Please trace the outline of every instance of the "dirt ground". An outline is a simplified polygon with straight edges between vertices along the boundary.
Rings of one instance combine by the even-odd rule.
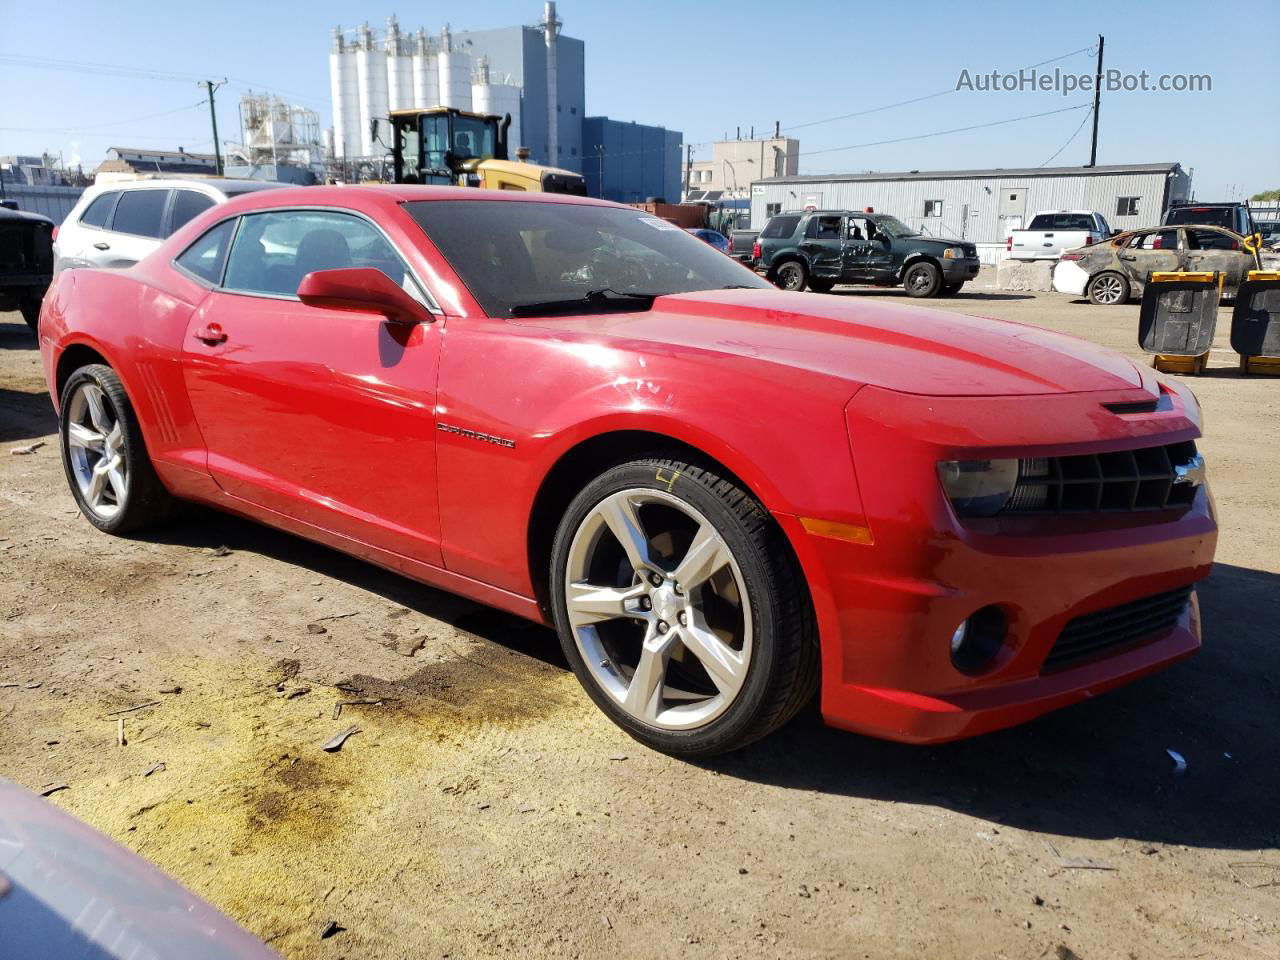
[[[908,748],[830,730],[809,714],[764,743],[712,763],[679,762],[640,748],[595,711],[564,664],[552,633],[278,532],[201,510],[139,539],[110,539],[80,519],[65,485],[34,341],[15,313],[0,318],[0,774],[35,790],[66,783],[51,799],[176,877],[290,958],[500,957],[1273,958],[1280,956],[1280,537],[1280,380],[1238,377],[1222,323],[1210,372],[1193,383],[1207,414],[1205,452],[1222,525],[1216,572],[1200,589],[1207,635],[1201,655],[1164,673],[1017,729],[942,748]],[[1062,295],[994,293],[983,279],[938,308],[1019,320],[1068,331],[1136,356],[1137,306],[1097,308]],[[850,300],[895,301],[900,291],[842,290]],[[360,728],[336,754],[319,745],[352,724]],[[157,701],[124,716],[127,746],[116,746],[116,711]],[[1167,747],[1186,757],[1188,772],[1176,777]],[[33,455],[10,455],[10,449],[43,440]]]

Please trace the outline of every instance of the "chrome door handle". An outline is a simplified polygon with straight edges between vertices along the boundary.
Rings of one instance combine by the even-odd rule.
[[[194,338],[210,345],[218,344],[227,341],[227,336],[223,330],[216,324],[211,324],[205,328],[197,329],[193,334]]]
[[[108,243],[101,241],[93,244],[93,247],[98,250],[103,251],[110,249],[110,245]]]

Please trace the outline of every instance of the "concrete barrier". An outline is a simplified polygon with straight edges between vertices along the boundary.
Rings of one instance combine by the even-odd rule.
[[[996,288],[1001,290],[1018,291],[1034,291],[1047,292],[1053,289],[1053,268],[1056,261],[1045,260],[1027,261],[1004,259],[997,265]]]

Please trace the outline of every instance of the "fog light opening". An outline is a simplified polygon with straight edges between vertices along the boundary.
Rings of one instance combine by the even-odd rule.
[[[991,666],[1003,646],[1007,629],[1007,618],[999,606],[989,605],[978,610],[959,625],[952,634],[950,646],[952,662],[956,669],[965,674],[976,674]]]

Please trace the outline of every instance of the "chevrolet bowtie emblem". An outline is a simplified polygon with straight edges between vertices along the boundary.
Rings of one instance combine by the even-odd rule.
[[[1175,466],[1173,483],[1197,487],[1203,485],[1206,477],[1205,461],[1202,455],[1195,454],[1187,463]]]

